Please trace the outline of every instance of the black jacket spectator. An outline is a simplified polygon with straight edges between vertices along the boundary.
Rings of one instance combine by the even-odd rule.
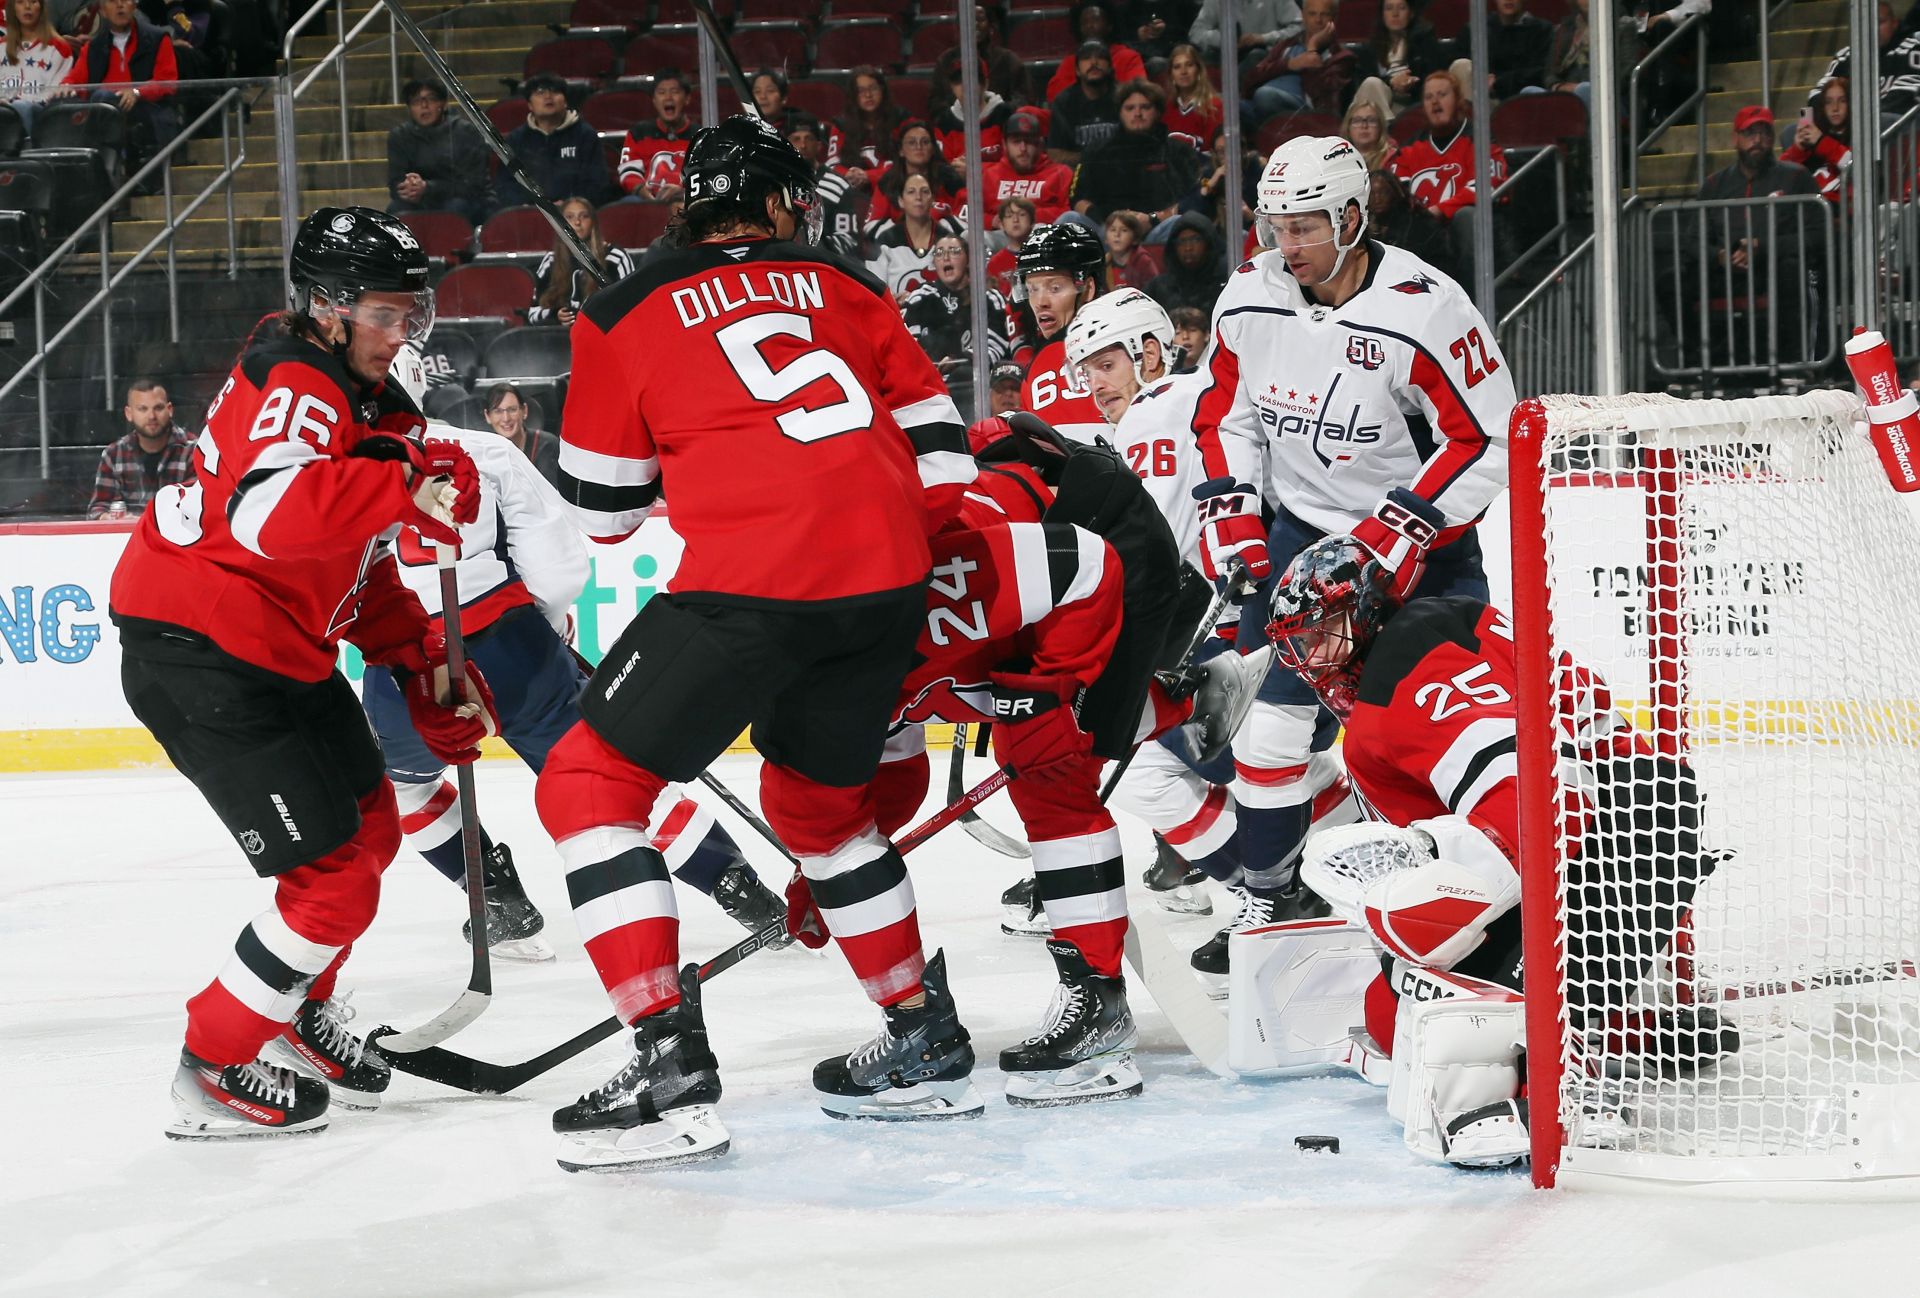
[[[1181,216],[1172,229],[1167,245],[1166,270],[1147,285],[1146,292],[1170,312],[1181,307],[1192,307],[1210,313],[1224,285],[1225,274],[1219,233],[1214,225],[1201,214],[1190,212]],[[1196,245],[1191,238],[1196,233],[1203,243]]]
[[[1078,155],[1119,130],[1119,114],[1114,85],[1110,75],[1095,83],[1081,82],[1069,87],[1053,100],[1047,144],[1055,155],[1067,154]]]
[[[579,196],[597,205],[619,196],[596,130],[570,108],[560,126],[550,132],[535,126],[531,118],[506,138],[519,164],[549,197]],[[504,171],[498,178],[496,191],[501,207],[533,204],[536,200]]]
[[[1520,0],[1496,0],[1497,17],[1488,27],[1489,65],[1493,74],[1492,96],[1496,100],[1508,99],[1526,88],[1543,88],[1546,84],[1547,66],[1554,42],[1554,26],[1537,16],[1524,12]]]
[[[1113,211],[1129,209],[1154,214],[1177,206],[1198,184],[1199,159],[1193,148],[1183,140],[1170,140],[1168,130],[1157,122],[1142,132],[1123,130],[1098,143],[1084,155],[1076,174],[1073,195],[1076,205],[1084,199],[1092,204],[1087,214],[1103,223]]]
[[[456,210],[478,225],[492,209],[492,188],[488,176],[492,153],[476,129],[457,113],[446,112],[435,126],[424,127],[411,120],[391,128],[387,141],[387,185],[391,200],[389,212]],[[420,175],[427,187],[418,200],[408,203],[399,197],[398,185],[409,172]],[[561,196],[573,192],[562,188]]]

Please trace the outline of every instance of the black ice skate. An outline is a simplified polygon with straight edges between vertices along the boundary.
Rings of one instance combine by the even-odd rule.
[[[1187,862],[1157,831],[1154,835],[1156,858],[1143,875],[1143,882],[1161,908],[1172,913],[1207,915],[1212,913],[1212,905],[1204,889],[1206,874]]]
[[[1143,1080],[1130,1052],[1138,1040],[1121,978],[1095,975],[1077,946],[1057,937],[1046,944],[1059,972],[1059,981],[1047,1018],[1036,1035],[1000,1053],[1000,1068],[1008,1074],[1006,1098],[1015,1107],[1047,1107],[1126,1098],[1142,1093]]]
[[[1049,938],[1053,932],[1044,912],[1035,877],[1029,876],[1005,890],[1001,898],[1003,913],[1001,925],[1003,933],[1014,936]]]
[[[730,1149],[730,1135],[714,1113],[722,1088],[704,1024],[697,966],[689,964],[680,972],[680,1004],[641,1019],[634,1027],[635,1056],[605,1084],[552,1114],[553,1129],[562,1136],[557,1162],[564,1170],[599,1172],[644,1170],[720,1157]]]
[[[211,1140],[313,1133],[324,1130],[328,1124],[329,1093],[326,1084],[262,1062],[223,1066],[209,1063],[184,1050],[171,1088],[175,1119],[165,1130],[167,1138],[181,1140]]]
[[[960,1023],[947,986],[943,951],[928,961],[921,981],[926,1003],[918,1008],[889,1007],[885,1011],[885,1027],[876,1038],[847,1055],[822,1060],[814,1070],[814,1082],[823,1111],[837,1119],[918,1120],[976,1117],[985,1105],[969,1078],[974,1059],[968,1032]]]
[[[1222,653],[1202,664],[1160,674],[1162,683],[1176,699],[1193,696],[1194,708],[1191,718],[1179,727],[1182,745],[1189,759],[1197,764],[1209,763],[1224,753],[1253,705],[1260,684],[1270,668],[1274,651],[1270,644],[1248,654]]]
[[[381,1053],[346,1027],[355,1014],[344,996],[321,1002],[307,1000],[273,1046],[293,1068],[327,1084],[333,1098],[343,1109],[376,1110],[391,1079],[391,1065]]]
[[[1235,920],[1194,951],[1191,957],[1191,966],[1200,973],[1212,999],[1223,999],[1228,995],[1229,935],[1290,920],[1325,917],[1331,913],[1330,907],[1310,889],[1297,881],[1291,888],[1273,891],[1259,891],[1243,888],[1229,888],[1240,901],[1240,911]]]
[[[786,901],[766,886],[744,862],[737,861],[724,869],[716,880],[712,897],[727,914],[751,933],[760,931],[777,919],[784,920],[787,912]],[[791,945],[794,939],[790,933],[769,943],[767,949],[778,950]]]
[[[532,963],[551,961],[557,957],[554,949],[543,935],[544,917],[526,894],[507,845],[499,842],[484,858],[484,897],[489,951],[492,956]],[[463,941],[471,943],[471,917],[462,926]]]

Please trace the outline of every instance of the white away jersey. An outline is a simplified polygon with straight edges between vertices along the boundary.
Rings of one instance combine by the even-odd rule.
[[[1359,294],[1338,308],[1319,307],[1307,297],[1276,252],[1264,252],[1235,270],[1215,307],[1212,340],[1198,372],[1207,383],[1192,421],[1208,477],[1227,476],[1261,487],[1267,500],[1327,534],[1350,532],[1393,487],[1406,487],[1443,510],[1452,535],[1475,521],[1507,481],[1507,425],[1515,400],[1510,371],[1491,330],[1459,285],[1403,249],[1369,241],[1370,267]]]
[[[425,436],[457,442],[471,455],[479,474],[480,509],[475,521],[460,528],[461,545],[456,570],[465,633],[472,634],[515,607],[532,602],[555,629],[560,631],[588,576],[587,548],[569,507],[521,451],[497,434],[430,422]],[[431,617],[439,618],[442,607],[434,551],[411,530],[402,528],[396,547],[401,580],[416,594]]]
[[[1200,569],[1200,522],[1194,491],[1208,476],[1191,430],[1196,406],[1208,383],[1202,375],[1193,372],[1164,376],[1146,386],[1136,396],[1110,434],[1114,445],[1141,480],[1170,525],[1183,559]]]

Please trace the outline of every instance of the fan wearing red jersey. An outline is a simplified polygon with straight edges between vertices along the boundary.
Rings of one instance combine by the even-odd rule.
[[[878,1085],[914,1095],[894,1116],[944,1117],[978,1111],[967,1036],[946,993],[943,963],[923,956],[905,862],[875,826],[870,787],[922,619],[931,531],[958,509],[975,472],[957,409],[879,282],[793,238],[804,222],[818,238],[814,169],[774,129],[740,115],[694,136],[683,174],[688,201],[670,253],[593,298],[573,328],[573,375],[563,426],[560,486],[590,537],[611,541],[634,531],[667,488],[684,554],[668,593],[648,602],[603,661],[582,701],[582,720],[555,746],[535,789],[538,809],[561,854],[581,936],[620,1016],[634,1025],[636,1057],[610,1081],[554,1115],[565,1168],[611,1168],[719,1156],[729,1141],[713,1110],[721,1089],[691,974],[678,973],[678,916],[661,851],[640,831],[666,783],[694,780],[747,726],[766,763],[760,789],[766,817],[829,907],[830,925],[865,992],[886,1012],[887,1030],[867,1054],[904,1050],[913,1057]]]
[[[693,90],[683,73],[670,69],[656,73],[652,93],[654,118],[633,123],[625,136],[617,164],[617,180],[624,194],[664,202],[677,201],[681,196],[681,171],[694,125],[687,113]]]
[[[1105,253],[1098,237],[1085,226],[1065,221],[1035,228],[1015,255],[1015,299],[1030,309],[1040,341],[1022,389],[1022,406],[1074,441],[1089,443],[1106,433],[1107,422],[1066,355],[1065,336],[1076,312],[1103,292]]]
[[[425,424],[411,399],[383,381],[399,347],[424,338],[433,321],[427,257],[402,223],[368,208],[320,209],[303,222],[290,255],[290,311],[273,325],[284,335],[250,344],[211,407],[195,448],[193,481],[163,490],[132,535],[111,583],[111,614],[121,634],[123,684],[130,707],[212,806],[260,875],[276,881],[275,903],[244,929],[215,981],[189,1001],[185,1046],[173,1086],[172,1138],[207,1139],[322,1129],[331,1097],[347,1107],[375,1108],[389,1080],[389,1065],[345,1026],[350,1013],[332,997],[340,965],[375,915],[381,876],[401,842],[394,792],[359,701],[335,665],[342,638],[396,673],[418,732],[442,762],[472,761],[482,736],[497,725],[486,684],[470,666],[456,705],[448,697],[445,641],[398,578],[389,544],[403,526],[452,544],[477,507],[477,474],[467,453],[452,443],[410,440]],[[257,1060],[269,1041],[300,1073]]]

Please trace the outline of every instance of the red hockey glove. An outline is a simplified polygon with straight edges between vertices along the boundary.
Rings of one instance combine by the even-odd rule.
[[[395,652],[388,660],[408,706],[410,719],[431,753],[449,766],[469,763],[478,758],[481,738],[500,733],[500,723],[493,695],[475,663],[467,662],[462,697],[456,703],[451,686],[444,633],[431,631],[421,643]]]
[[[977,456],[990,446],[1007,437],[1012,435],[1012,430],[1006,419],[1000,416],[992,416],[969,425],[967,433],[970,452]]]
[[[1376,557],[1391,575],[1389,594],[1398,602],[1405,602],[1424,574],[1427,555],[1445,525],[1445,516],[1438,508],[1405,488],[1393,488],[1377,506],[1372,515],[1355,527],[1352,535]]]
[[[787,908],[786,924],[789,933],[805,947],[817,950],[826,946],[829,938],[823,919],[812,897],[808,883],[803,874],[796,870],[786,888]]]
[[[1217,580],[1230,572],[1236,557],[1245,565],[1248,576],[1257,583],[1272,573],[1266,542],[1267,530],[1260,515],[1260,499],[1254,488],[1225,476],[1208,480],[1194,489],[1202,530],[1201,554],[1206,575]]]
[[[474,521],[479,513],[479,475],[468,453],[455,442],[439,440],[420,441],[377,433],[364,439],[350,452],[354,457],[396,461],[406,465],[406,485],[413,499],[414,513],[401,521],[429,540],[458,546],[457,526]]]
[[[1043,784],[1067,777],[1091,755],[1093,738],[1080,728],[1075,709],[1081,689],[1079,682],[1070,676],[992,672],[996,748],[1019,778]]]

